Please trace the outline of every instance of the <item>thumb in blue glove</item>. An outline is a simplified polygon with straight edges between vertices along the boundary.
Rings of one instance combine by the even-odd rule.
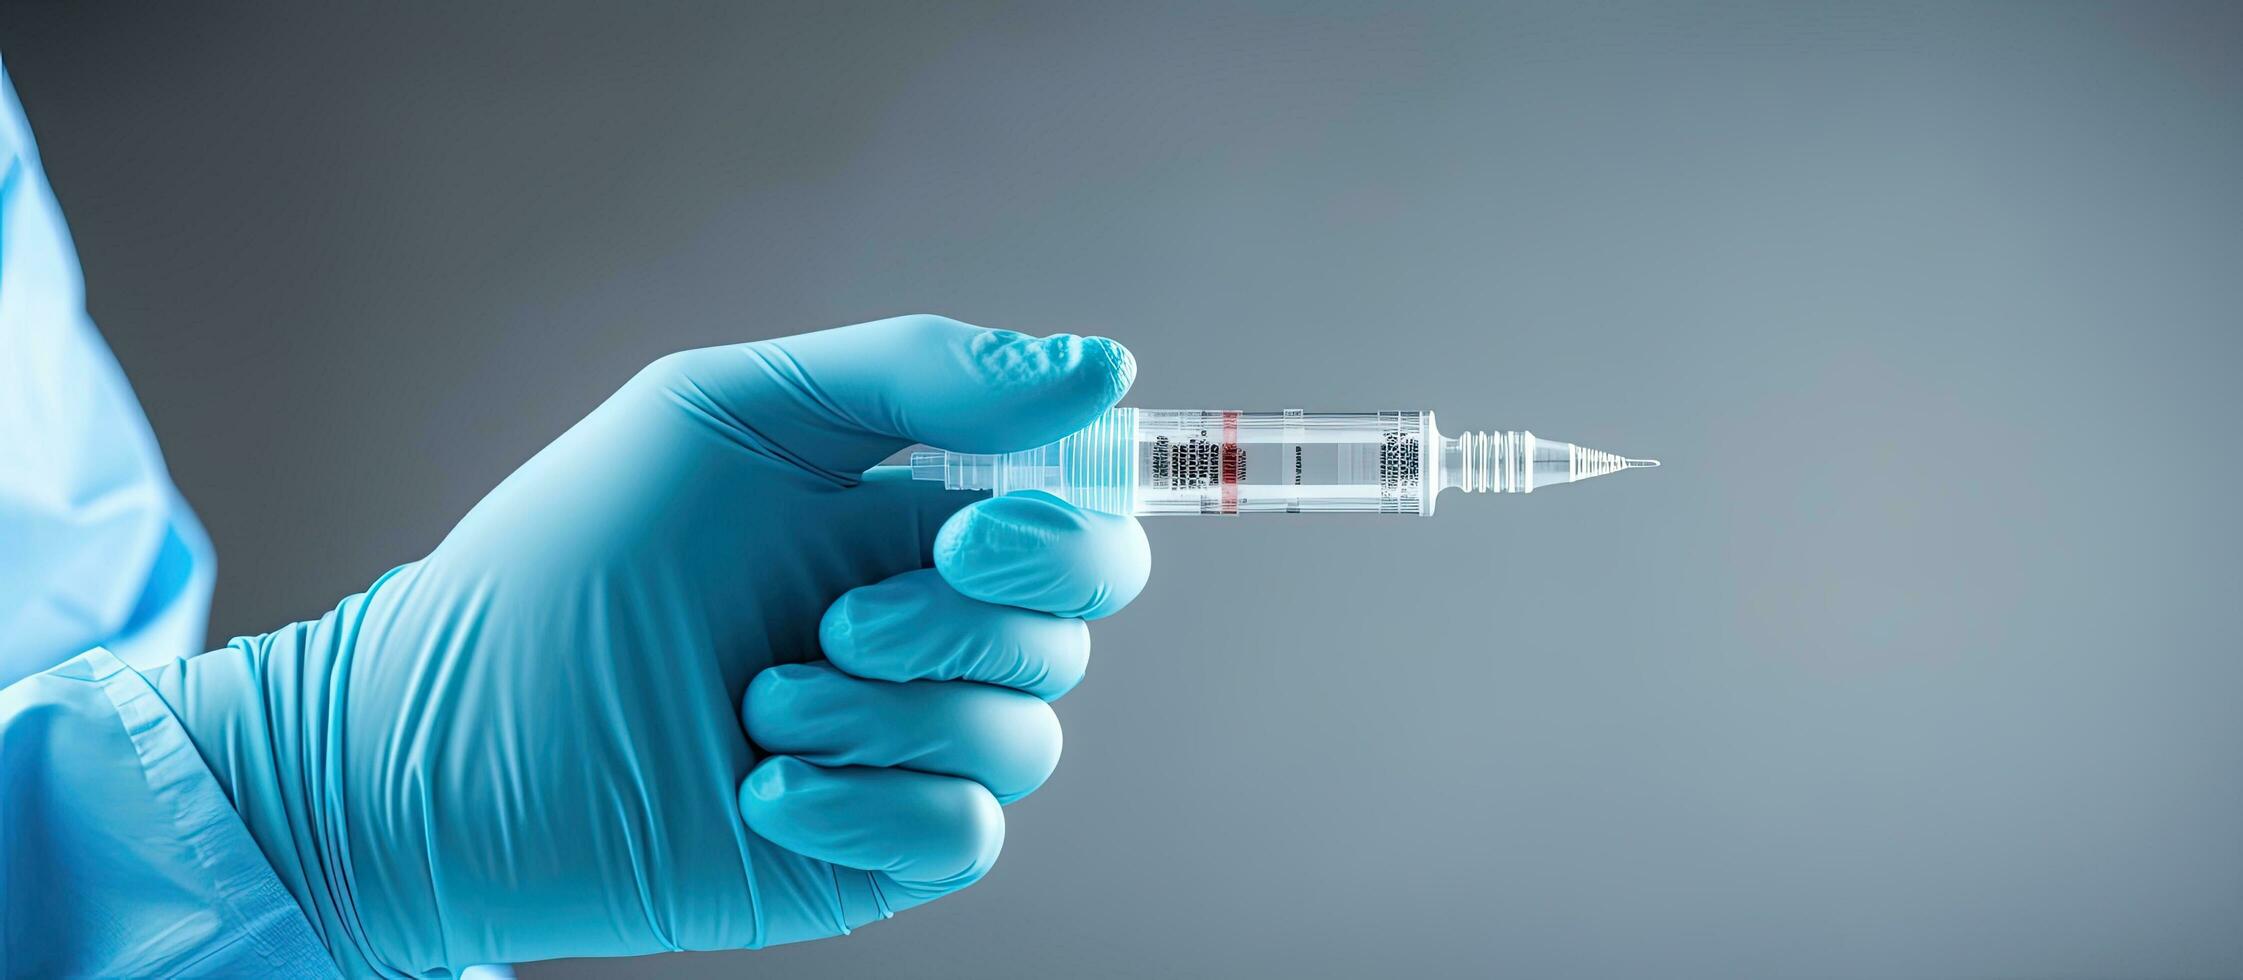
[[[1150,556],[1137,523],[1033,494],[972,501],[875,464],[915,441],[976,453],[1032,448],[1077,429],[1119,399],[1134,372],[1127,351],[1103,338],[1037,338],[919,316],[662,358],[498,487],[426,559],[396,569],[328,614],[168,667],[154,678],[277,872],[347,971],[417,974],[479,962],[757,946],[827,936],[966,886],[987,871],[1002,842],[1001,805],[1036,789],[1057,761],[1060,733],[1049,704],[1081,678],[1088,657],[1087,621],[1119,610],[1143,587]]]

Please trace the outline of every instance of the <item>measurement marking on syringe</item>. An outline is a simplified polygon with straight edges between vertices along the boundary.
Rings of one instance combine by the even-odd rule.
[[[1239,483],[1243,476],[1243,455],[1238,445],[1239,411],[1225,411],[1221,413],[1222,423],[1222,435],[1220,453],[1220,475],[1221,513],[1234,514],[1238,513]]]
[[[1637,460],[1519,431],[1489,431],[1442,437],[1428,412],[1351,413],[1255,412],[1116,408],[1077,433],[1045,446],[1005,454],[913,453],[912,477],[939,480],[952,489],[1049,491],[1079,506],[1139,515],[1349,512],[1424,515],[1442,487],[1471,492],[1518,492],[1590,479],[1629,468],[1649,468],[1650,460]]]
[[[1285,512],[1298,515],[1302,509],[1302,496],[1298,488],[1304,485],[1306,464],[1305,435],[1301,424],[1305,413],[1299,409],[1286,409],[1283,414],[1284,425],[1281,435],[1282,444],[1290,447],[1292,456],[1292,486],[1296,489],[1286,498]]]

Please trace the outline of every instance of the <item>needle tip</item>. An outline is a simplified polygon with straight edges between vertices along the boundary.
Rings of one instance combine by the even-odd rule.
[[[1631,468],[1653,468],[1661,465],[1660,461],[1655,459],[1631,459],[1623,459],[1624,466]]]

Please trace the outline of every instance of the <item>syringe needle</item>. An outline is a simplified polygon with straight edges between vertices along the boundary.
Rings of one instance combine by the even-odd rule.
[[[1653,468],[1661,465],[1660,461],[1655,459],[1641,459],[1625,458],[1623,462],[1624,467],[1633,468]]]

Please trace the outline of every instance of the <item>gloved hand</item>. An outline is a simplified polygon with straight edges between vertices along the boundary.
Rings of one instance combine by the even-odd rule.
[[[1117,611],[1141,590],[1150,562],[1138,524],[1034,494],[976,500],[874,465],[913,441],[974,453],[1030,449],[1081,427],[1119,398],[1134,376],[1128,352],[1104,338],[1035,338],[916,316],[662,358],[499,486],[425,559],[393,570],[325,616],[171,665],[152,677],[279,874],[346,971],[418,974],[475,963],[766,945],[829,936],[969,885],[990,868],[1004,836],[1000,806],[1037,788],[1058,760],[1061,734],[1049,704],[1082,678],[1089,649],[1085,622]]]

